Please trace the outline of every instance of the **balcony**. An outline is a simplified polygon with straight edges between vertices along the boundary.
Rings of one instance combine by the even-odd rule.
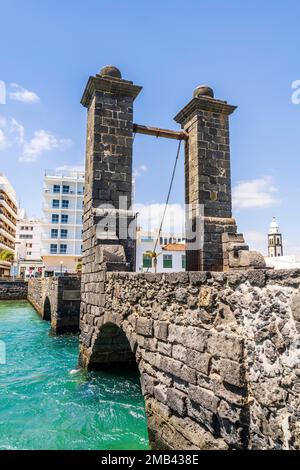
[[[4,191],[0,192],[0,201],[5,201],[8,207],[9,206],[11,208],[15,215],[17,212],[17,207],[11,200]]]
[[[84,196],[84,192],[79,190],[71,190],[68,192],[61,192],[63,191],[58,192],[54,192],[53,189],[49,188],[44,188],[44,192],[45,196],[66,196],[66,197],[69,196],[73,197],[75,196],[79,196],[83,197]]]
[[[61,212],[67,211],[71,212],[78,211],[76,212],[81,211],[82,213],[83,209],[82,206],[78,207],[70,206],[67,208],[61,206],[61,203],[59,207],[53,207],[52,204],[50,204],[44,203],[42,206],[43,211],[63,211]]]
[[[3,228],[0,227],[0,234],[1,236],[6,238],[9,241],[14,244],[15,242],[15,238],[12,234],[8,232]]]
[[[6,213],[8,218],[9,218],[16,224],[17,213],[5,200],[0,198],[0,209],[2,206],[2,210]]]
[[[59,180],[64,179],[70,179],[70,178],[84,182],[85,178],[85,173],[84,169],[80,171],[72,170],[63,170],[59,171],[55,170],[45,170],[44,174],[45,178],[55,179]]]

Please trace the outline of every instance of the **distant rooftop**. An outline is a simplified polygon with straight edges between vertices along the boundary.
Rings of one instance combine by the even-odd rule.
[[[171,244],[164,245],[162,248],[163,251],[185,251],[186,249],[186,244],[182,243],[169,243]]]

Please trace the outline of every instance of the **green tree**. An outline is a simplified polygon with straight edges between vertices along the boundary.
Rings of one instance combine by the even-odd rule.
[[[0,260],[3,261],[7,261],[12,262],[14,259],[14,253],[8,250],[4,250],[0,252]]]
[[[154,271],[156,274],[157,270],[157,261],[158,256],[162,254],[163,253],[157,253],[154,251],[148,250],[145,254],[152,259],[152,263],[154,267]]]

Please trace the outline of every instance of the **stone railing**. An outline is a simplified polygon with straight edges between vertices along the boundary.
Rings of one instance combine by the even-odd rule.
[[[28,284],[26,281],[16,281],[4,280],[0,280],[0,300],[27,300]]]

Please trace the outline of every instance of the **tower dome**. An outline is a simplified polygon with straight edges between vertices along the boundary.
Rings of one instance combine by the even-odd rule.
[[[272,221],[269,228],[269,234],[274,234],[279,233],[279,226],[275,217],[274,218],[273,216]]]

